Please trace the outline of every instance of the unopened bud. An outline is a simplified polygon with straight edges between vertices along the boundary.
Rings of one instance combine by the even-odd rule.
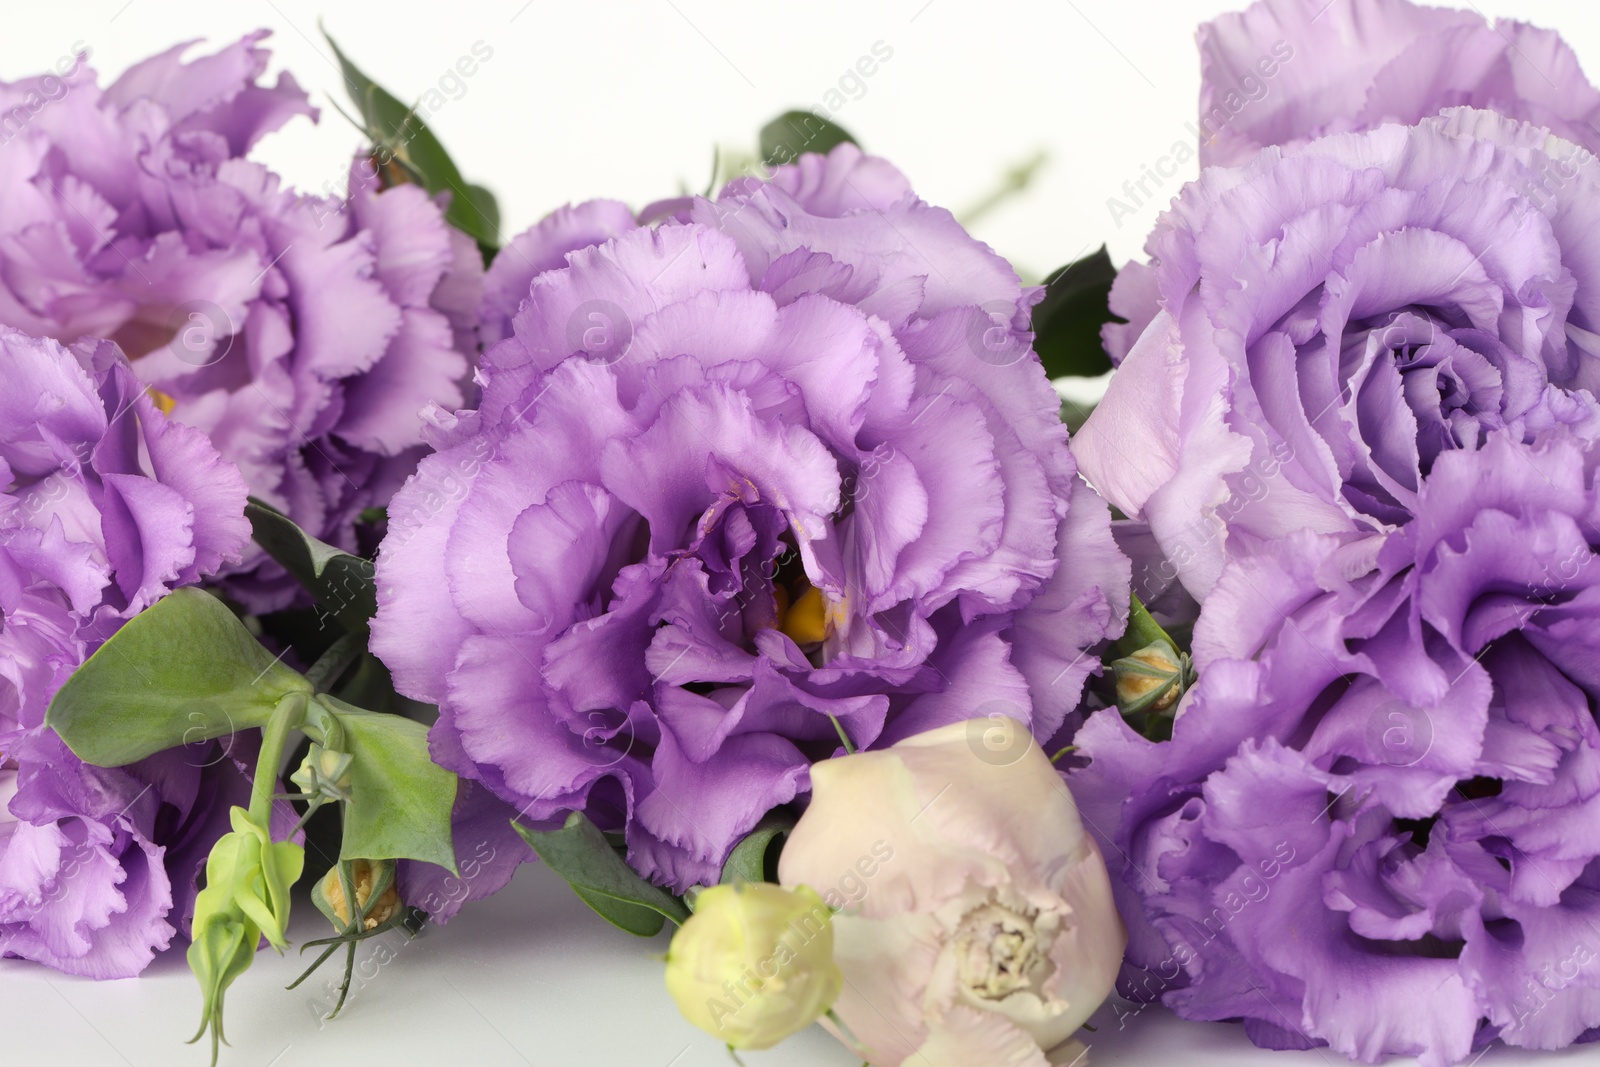
[[[674,935],[667,958],[666,986],[687,1019],[731,1048],[766,1049],[809,1025],[829,1010],[844,983],[833,957],[832,911],[816,892],[805,885],[793,890],[766,883],[740,883],[713,886],[698,894],[693,914]]]
[[[349,879],[353,887],[357,908],[362,914],[362,929],[371,930],[394,918],[402,907],[395,879],[396,866],[393,860],[377,861],[358,859],[334,866],[313,890],[313,900],[319,908],[340,931],[347,929],[351,922],[351,913],[340,867],[347,866]]]
[[[1163,712],[1173,707],[1182,695],[1188,682],[1191,669],[1187,657],[1179,653],[1166,641],[1157,641],[1111,664],[1116,680],[1118,706],[1125,713],[1131,714],[1138,711]]]
[[[320,797],[327,801],[345,801],[349,799],[350,771],[354,756],[313,743],[300,768],[291,775],[291,780],[306,794]]]

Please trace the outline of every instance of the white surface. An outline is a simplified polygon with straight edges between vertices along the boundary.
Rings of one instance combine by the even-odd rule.
[[[358,982],[342,1016],[318,1025],[331,1004],[326,989],[337,977],[331,962],[298,991],[283,990],[302,970],[299,957],[264,951],[228,994],[227,1029],[233,1048],[223,1050],[220,1067],[403,1067],[414,1064],[491,1067],[732,1067],[721,1045],[680,1018],[662,983],[665,936],[646,942],[609,927],[543,865],[527,864],[506,890],[410,942],[394,932],[365,943],[357,961]],[[0,960],[0,1062],[54,1067],[87,1064],[139,1067],[206,1067],[209,1048],[182,1045],[198,1023],[199,995],[179,950],[159,959],[142,978],[102,983],[69,978],[21,961]],[[1346,1061],[1331,1052],[1268,1053],[1250,1046],[1238,1025],[1184,1023],[1157,1006],[1145,1007],[1121,1024],[1109,1005],[1092,1020],[1097,1032],[1083,1034],[1094,1067],[1339,1067]],[[859,1062],[816,1027],[771,1051],[744,1055],[748,1067],[859,1067]],[[1494,1046],[1478,1062],[1485,1067],[1594,1064],[1596,1046],[1537,1056]],[[295,943],[326,936],[328,925],[309,903],[298,901],[290,936]]]
[[[785,107],[814,105],[880,39],[895,53],[835,116],[873,150],[902,165],[926,198],[959,210],[989,192],[1002,169],[1044,148],[1052,159],[1031,190],[975,227],[978,234],[1036,276],[1107,241],[1118,259],[1134,255],[1158,210],[1153,204],[1114,226],[1105,201],[1171,145],[1195,113],[1199,66],[1191,35],[1197,21],[1243,4],[1198,0],[935,0],[770,2],[636,0],[630,3],[458,0],[443,4],[269,0],[88,0],[66,4],[8,3],[0,43],[0,78],[41,72],[83,40],[104,76],[188,36],[222,42],[259,25],[277,29],[271,44],[324,111],[320,127],[301,120],[265,141],[257,154],[306,190],[338,189],[357,134],[326,104],[340,84],[316,29],[318,15],[361,66],[404,99],[417,98],[480,39],[495,54],[430,121],[468,176],[498,191],[509,237],[563,201],[613,195],[636,205],[707,181],[712,145],[750,146],[759,125]],[[526,866],[508,891],[404,947],[354,996],[345,1016],[319,1029],[312,1010],[321,986],[284,993],[298,963],[264,954],[230,995],[228,1065],[428,1064],[725,1067],[726,1054],[678,1018],[663,989],[654,950],[595,919],[547,870]],[[179,952],[170,953],[139,980],[94,984],[15,961],[0,961],[0,1062],[32,1064],[204,1065],[205,1051],[181,1045],[197,1023],[198,999]],[[1183,1024],[1150,1007],[1125,1030],[1109,1017],[1090,1038],[1095,1065],[1342,1064],[1329,1052],[1267,1054],[1251,1049],[1236,1026]],[[1592,73],[1600,74],[1600,9],[1586,0],[1479,0],[1485,15],[1513,15],[1562,30]],[[854,1067],[856,1062],[817,1031],[770,1053],[747,1056],[750,1067]],[[1534,1058],[1493,1047],[1481,1063],[1595,1063],[1595,1047]],[[320,916],[303,906],[294,933],[301,940],[322,935]]]
[[[926,199],[959,211],[991,191],[1003,169],[1044,149],[1051,159],[1030,191],[975,226],[978,235],[1037,277],[1108,240],[1119,260],[1135,255],[1160,209],[1188,174],[1172,179],[1160,198],[1115,225],[1106,202],[1168,151],[1197,113],[1198,55],[1192,37],[1197,22],[1245,5],[1243,0],[674,0],[466,0],[426,4],[408,0],[84,0],[50,4],[11,2],[0,39],[0,78],[41,72],[80,40],[94,48],[93,61],[105,76],[187,37],[207,37],[218,44],[261,25],[275,28],[270,44],[323,111],[320,127],[301,119],[261,144],[258,154],[301,188],[339,190],[357,136],[327,104],[330,94],[345,103],[338,76],[316,26],[319,16],[355,61],[404,100],[418,100],[480,39],[495,53],[429,121],[468,176],[499,193],[508,237],[565,201],[612,195],[639,206],[708,181],[713,143],[752,149],[757,128],[784,108],[814,106],[878,40],[894,54],[834,116],[870,148],[900,164]],[[1584,0],[1458,0],[1492,17],[1511,15],[1562,30],[1595,78],[1600,78],[1600,5]]]

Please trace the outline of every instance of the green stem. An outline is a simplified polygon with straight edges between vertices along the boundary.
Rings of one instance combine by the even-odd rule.
[[[856,750],[839,719],[831,713],[827,715],[834,726],[844,748],[847,754],[855,754]]]
[[[252,789],[249,811],[251,819],[260,826],[270,826],[273,800],[278,788],[278,779],[289,735],[303,723],[309,697],[303,692],[294,692],[280,699],[263,731],[261,748]]]
[[[1028,188],[1037,172],[1047,160],[1047,154],[1041,151],[1027,160],[1008,168],[1003,174],[999,184],[981,199],[958,214],[958,220],[969,229],[975,222]]]
[[[286,841],[293,841],[296,834],[303,830],[325,801],[321,797],[317,797],[308,803],[307,810],[285,837]]]
[[[366,645],[365,635],[346,634],[335,641],[309,669],[305,676],[316,692],[326,692],[365,649]]]

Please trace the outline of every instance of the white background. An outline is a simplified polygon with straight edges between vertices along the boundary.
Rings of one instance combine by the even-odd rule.
[[[430,122],[469,178],[499,193],[507,238],[565,201],[610,195],[638,205],[707,183],[713,145],[751,149],[759,126],[783,108],[814,106],[880,40],[894,53],[835,116],[870,149],[899,163],[925,198],[959,211],[991,191],[1005,168],[1044,150],[1050,159],[1030,190],[974,227],[978,234],[1035,277],[1108,241],[1116,259],[1135,256],[1159,208],[1150,204],[1117,227],[1105,202],[1182,137],[1197,108],[1198,62],[1191,35],[1197,22],[1238,5],[1207,0],[808,0],[802,4],[721,0],[454,0],[443,4],[267,0],[103,0],[48,3],[8,1],[0,41],[0,78],[42,72],[83,41],[106,78],[179,40],[203,37],[220,44],[259,26],[274,28],[275,65],[290,68],[324,113],[320,126],[301,120],[260,144],[257,155],[307,191],[338,190],[357,134],[327,103],[340,80],[316,29],[319,16],[355,61],[404,100],[417,99],[481,40],[494,54]],[[592,918],[547,871],[525,867],[508,892],[401,950],[339,1020],[318,1031],[304,993],[281,993],[295,967],[265,954],[231,995],[227,1065],[255,1067],[345,1063],[709,1067],[730,1062],[714,1043],[675,1017],[651,950]],[[140,980],[95,985],[14,961],[0,961],[0,1055],[6,1063],[204,1064],[205,1053],[179,1044],[197,1022],[198,1003],[180,957],[172,953]],[[1126,1031],[1112,1020],[1092,1037],[1094,1064],[1333,1064],[1331,1053],[1255,1054],[1234,1026],[1179,1024],[1152,1008]],[[1486,16],[1512,15],[1562,30],[1589,71],[1600,72],[1600,10],[1588,0],[1480,0]],[[815,1031],[775,1052],[748,1056],[750,1067],[853,1066],[855,1062]],[[316,914],[303,907],[296,938],[321,937]],[[1594,1063],[1595,1046],[1534,1062]],[[1508,1066],[1525,1060],[1492,1047],[1480,1062]]]
[[[1136,255],[1167,194],[1116,226],[1105,203],[1181,138],[1197,112],[1198,60],[1192,37],[1197,22],[1245,5],[1242,0],[628,0],[451,0],[446,2],[318,0],[6,0],[0,44],[0,78],[42,72],[81,40],[93,49],[92,63],[107,77],[179,40],[203,37],[220,44],[259,26],[275,30],[271,45],[324,112],[319,126],[300,119],[260,144],[257,154],[303,189],[340,189],[357,133],[326,103],[343,89],[317,27],[319,18],[358,64],[403,100],[415,101],[481,39],[494,55],[429,122],[468,176],[498,192],[508,238],[563,202],[610,195],[635,205],[707,184],[713,145],[752,149],[758,127],[784,108],[815,106],[879,40],[894,54],[835,115],[865,146],[902,166],[926,200],[960,211],[992,190],[1004,169],[1043,150],[1050,159],[1029,192],[975,226],[976,233],[1030,274],[1038,276],[1107,241],[1118,260]],[[1590,72],[1600,72],[1600,7],[1587,0],[1456,0],[1489,16],[1515,16],[1563,31]]]

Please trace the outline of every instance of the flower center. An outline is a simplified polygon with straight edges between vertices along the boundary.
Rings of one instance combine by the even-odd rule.
[[[967,912],[954,936],[960,982],[976,996],[983,999],[998,1000],[1034,985],[1048,962],[1045,954],[1049,946],[1043,943],[1030,916],[999,904],[989,903]]]

